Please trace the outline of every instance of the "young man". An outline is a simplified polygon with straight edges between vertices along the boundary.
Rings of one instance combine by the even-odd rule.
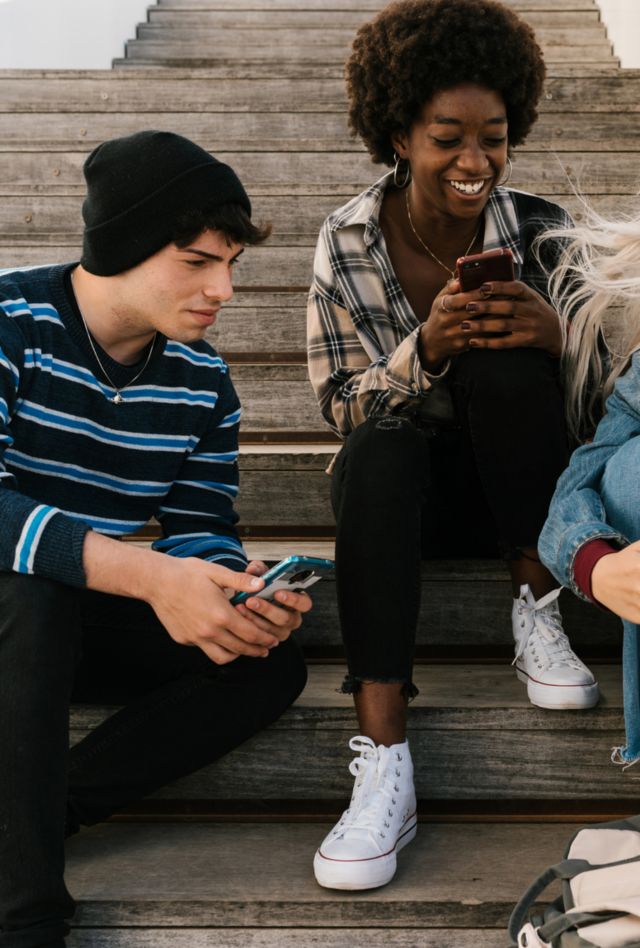
[[[264,564],[248,564],[234,528],[239,407],[226,364],[202,338],[232,293],[231,268],[246,246],[268,236],[251,223],[249,198],[234,172],[190,141],[168,132],[143,132],[99,145],[85,163],[84,244],[81,263],[12,272],[0,277],[0,759],[0,945],[7,948],[62,948],[74,905],[63,883],[63,837],[219,757],[277,718],[295,700],[305,683],[304,663],[290,636],[311,604],[307,595],[278,593],[276,604],[249,597],[246,606],[231,607],[230,591],[259,591]],[[71,699],[120,702],[124,707],[68,752],[68,712]],[[148,551],[116,540],[139,529],[153,515],[161,523],[162,537]]]

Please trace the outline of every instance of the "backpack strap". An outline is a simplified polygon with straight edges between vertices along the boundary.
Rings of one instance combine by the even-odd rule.
[[[581,912],[560,914],[539,928],[538,935],[543,941],[551,943],[556,938],[571,928],[577,928],[588,925],[607,922],[617,918],[626,917],[628,912],[604,912],[597,913]]]
[[[513,945],[517,945],[517,941],[520,930],[527,920],[529,911],[538,898],[551,883],[559,879],[564,880],[571,879],[582,872],[593,868],[587,860],[572,859],[563,861],[547,869],[531,884],[514,909],[509,920],[508,929]]]

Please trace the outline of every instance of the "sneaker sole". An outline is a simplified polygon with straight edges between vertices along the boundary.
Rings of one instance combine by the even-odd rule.
[[[337,860],[323,856],[320,850],[316,852],[313,865],[316,880],[320,886],[333,889],[357,891],[380,887],[390,882],[395,874],[397,866],[396,854],[416,837],[417,829],[417,817],[415,813],[405,825],[400,834],[393,850],[380,856],[362,860]]]
[[[589,685],[555,685],[538,682],[521,669],[516,667],[516,673],[519,680],[527,685],[527,692],[530,702],[535,706],[550,710],[581,710],[590,708],[596,705],[600,697],[598,683],[594,682]]]

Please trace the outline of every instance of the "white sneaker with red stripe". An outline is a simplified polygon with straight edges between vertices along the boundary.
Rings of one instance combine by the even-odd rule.
[[[536,601],[528,585],[520,587],[520,597],[514,600],[512,614],[512,625],[516,646],[516,655],[514,661],[518,678],[526,683],[528,696],[532,704],[547,709],[583,709],[593,707],[599,699],[598,685],[590,669],[574,654],[563,628],[557,601],[560,589],[554,590]]]
[[[314,859],[314,871],[317,882],[322,886],[335,889],[358,890],[379,887],[389,882],[395,874],[397,852],[415,837],[417,828],[416,801],[413,779],[413,768],[408,742],[390,746],[376,745],[369,737],[357,736],[350,740],[349,747],[360,754],[350,763],[350,772],[356,778],[349,807],[319,847]]]

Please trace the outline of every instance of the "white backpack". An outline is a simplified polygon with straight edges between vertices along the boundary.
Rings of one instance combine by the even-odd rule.
[[[516,948],[640,948],[640,815],[624,820],[594,825],[580,830],[571,839],[563,861],[549,868],[534,881],[513,911],[509,924],[509,934]],[[556,879],[562,880],[562,896],[546,908],[543,916],[530,915],[531,908],[542,893]]]

